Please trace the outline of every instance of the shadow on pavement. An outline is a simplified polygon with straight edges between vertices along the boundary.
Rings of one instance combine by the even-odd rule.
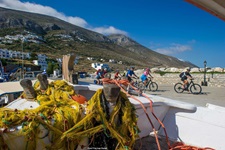
[[[88,85],[93,84],[95,83],[86,82],[82,81],[78,81],[78,85]]]
[[[202,92],[198,95],[206,95],[210,94],[210,92]]]

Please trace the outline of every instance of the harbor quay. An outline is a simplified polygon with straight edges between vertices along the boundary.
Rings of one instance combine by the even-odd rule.
[[[158,74],[153,73],[154,79],[152,80],[158,84],[158,90],[154,92],[150,91],[147,90],[146,93],[157,96],[169,98],[173,100],[176,100],[194,104],[197,106],[201,106],[205,107],[208,103],[220,106],[225,107],[225,99],[224,101],[225,93],[225,74],[214,74],[214,75],[213,79],[208,73],[207,76],[207,81],[208,85],[206,86],[201,86],[203,91],[199,94],[191,94],[186,91],[182,93],[176,93],[174,90],[174,86],[177,82],[181,82],[179,78],[179,74],[173,74],[175,73],[170,74],[166,74],[162,76]],[[195,78],[194,82],[200,84],[200,86],[203,79],[203,74],[193,74],[191,75]],[[80,78],[79,81],[80,84],[84,84],[82,83],[85,82],[88,84],[94,84],[94,79],[92,78]]]

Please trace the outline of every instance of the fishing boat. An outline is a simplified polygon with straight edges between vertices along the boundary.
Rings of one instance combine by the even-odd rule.
[[[197,106],[192,104],[158,96],[146,94],[145,96],[137,96],[133,95],[129,98],[132,103],[135,107],[137,112],[138,120],[138,126],[140,130],[139,137],[142,138],[151,135],[165,138],[167,135],[170,141],[184,142],[187,145],[195,146],[201,148],[210,148],[218,150],[224,149],[225,145],[221,137],[225,132],[225,119],[222,117],[225,113],[225,108],[215,105],[208,103],[205,107]],[[89,84],[85,86],[77,85],[74,86],[75,90],[83,95],[87,94],[89,99],[98,88],[103,88],[96,85]],[[148,114],[152,122],[153,126],[149,123],[146,113]],[[153,134],[156,130],[157,135]]]
[[[156,141],[161,138],[178,143],[186,143],[181,146],[188,145],[192,147],[207,148],[219,150],[224,150],[225,144],[222,140],[225,133],[225,119],[222,117],[225,113],[225,108],[216,105],[208,104],[204,107],[199,106],[167,98],[143,93],[141,94],[128,94],[127,92],[129,100],[135,108],[137,117],[138,115],[137,125],[139,129],[138,138],[144,138],[150,136],[154,137]],[[7,145],[9,149],[28,149],[26,144],[29,139],[22,135],[20,133],[24,126],[28,126],[32,127],[32,123],[27,125],[22,124],[11,128],[1,128],[1,144]],[[73,84],[74,79],[71,78],[71,71],[70,67],[66,67],[64,74],[64,81],[73,87],[74,92],[79,95],[82,95],[86,100],[90,100],[95,95],[96,91],[103,88],[103,86],[84,82],[79,82],[79,84]],[[38,123],[39,134],[34,137],[38,140],[35,141],[36,149],[44,149],[52,144],[50,139],[51,133],[47,130],[55,130],[52,128],[48,127],[45,120]],[[22,96],[11,102],[1,109],[10,109],[14,111],[23,110],[30,110],[38,108],[40,104],[39,100],[33,101],[28,100]],[[75,57],[67,56],[65,57],[69,57],[66,62],[68,62],[62,66],[70,66],[69,63]],[[14,92],[24,91],[21,87],[14,89]],[[15,87],[19,85],[19,82],[13,82],[11,86]],[[74,103],[72,109],[76,110],[78,107]],[[172,145],[168,144],[168,149],[173,149]],[[40,115],[42,119],[48,116]],[[76,149],[86,149],[81,146]],[[34,79],[33,84],[34,86],[36,81]],[[49,80],[50,83],[55,81]],[[161,149],[159,144],[158,149]],[[10,83],[4,85],[6,86]]]
[[[145,94],[152,100],[152,104],[145,96],[133,96],[129,98],[131,102],[135,107],[138,118],[138,126],[140,130],[139,139],[151,135],[155,136],[154,131],[156,131],[158,138],[168,136],[169,140],[174,141],[178,141],[183,142],[188,145],[196,146],[201,148],[208,147],[215,149],[220,150],[224,149],[225,145],[223,141],[217,139],[222,139],[222,136],[225,132],[225,119],[222,117],[225,113],[225,108],[209,104],[205,107],[196,106],[192,104],[187,103],[174,100],[153,95]],[[91,84],[86,84],[81,83],[78,85],[73,85],[76,93],[85,96],[88,100],[93,96],[98,89],[102,88],[102,86]],[[24,109],[36,108],[40,105],[35,101],[28,101],[23,98],[18,98],[7,105],[6,108],[17,109],[23,110]],[[19,147],[16,143],[21,143],[21,139],[13,142],[10,138],[9,143],[13,143],[15,147],[9,148],[12,149]],[[148,114],[153,124],[152,127],[149,121],[146,113]],[[13,132],[17,129],[10,129],[10,132]],[[155,114],[157,118],[153,117],[153,113]],[[162,121],[162,125],[158,120]],[[166,133],[164,132],[164,128],[166,129]],[[140,100],[140,102],[135,100],[136,99]],[[22,127],[18,127],[17,130],[18,130]],[[145,109],[141,106],[143,105]],[[16,82],[13,83],[16,84]],[[4,138],[4,132],[3,135]]]
[[[208,104],[204,107],[191,104],[172,99],[146,94],[137,94],[133,95],[128,95],[129,100],[135,108],[138,119],[137,123],[139,130],[139,138],[143,138],[148,136],[152,136],[157,140],[159,138],[167,138],[171,141],[175,142],[181,142],[190,146],[185,148],[187,149],[209,149],[221,150],[225,149],[225,144],[222,139],[225,134],[225,118],[223,117],[225,114],[225,108],[216,105]],[[52,145],[50,137],[52,136],[48,130],[47,131],[45,116],[40,114],[43,120],[41,120],[37,127],[39,128],[39,133],[35,138],[38,140],[28,139],[20,133],[21,129],[25,126],[31,127],[33,130],[33,124],[29,123],[28,125],[22,123],[12,128],[7,128],[1,127],[0,142],[0,146],[4,149],[8,148],[13,150],[16,149],[30,149],[27,144],[29,140],[33,141],[36,150],[42,149],[46,149],[45,145]],[[216,0],[212,1],[208,0],[185,0],[215,15],[224,20],[224,3],[220,0]],[[64,76],[64,80],[73,87],[75,93],[84,96],[87,100],[91,99],[98,90],[103,88],[102,86],[81,82],[78,84],[72,84],[74,83],[70,76]],[[11,103],[0,109],[10,109],[16,112],[19,110],[32,110],[39,107],[40,105],[38,101],[30,101],[23,97],[20,97],[15,100],[10,99]],[[1,90],[1,96],[9,94],[8,95],[19,92],[23,92],[22,88],[18,86],[19,82],[17,82],[2,84],[0,88],[4,88],[6,90]],[[64,75],[70,73],[73,67],[70,64],[68,69],[64,69]],[[184,149],[185,145],[178,145],[177,149]],[[173,147],[168,146],[168,149],[173,149]],[[76,106],[72,108],[76,111]],[[29,120],[25,116],[24,120]],[[5,122],[5,124],[9,124],[11,122]],[[83,149],[85,148],[79,147],[77,149]],[[74,58],[69,60],[73,62]],[[68,66],[68,62],[64,67]],[[1,79],[3,83],[3,76]],[[3,120],[6,118],[0,118]],[[158,149],[161,149],[159,145]],[[58,131],[59,135],[60,131]]]

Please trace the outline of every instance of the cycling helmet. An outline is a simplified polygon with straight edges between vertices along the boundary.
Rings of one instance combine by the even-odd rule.
[[[150,71],[150,69],[148,68],[146,68],[146,71]]]
[[[192,69],[189,67],[185,70],[190,71]]]

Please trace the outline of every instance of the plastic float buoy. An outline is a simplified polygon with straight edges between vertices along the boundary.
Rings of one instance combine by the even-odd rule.
[[[87,98],[81,95],[78,94],[76,95],[71,96],[73,100],[77,101],[79,104],[83,104],[89,100],[85,99]]]

